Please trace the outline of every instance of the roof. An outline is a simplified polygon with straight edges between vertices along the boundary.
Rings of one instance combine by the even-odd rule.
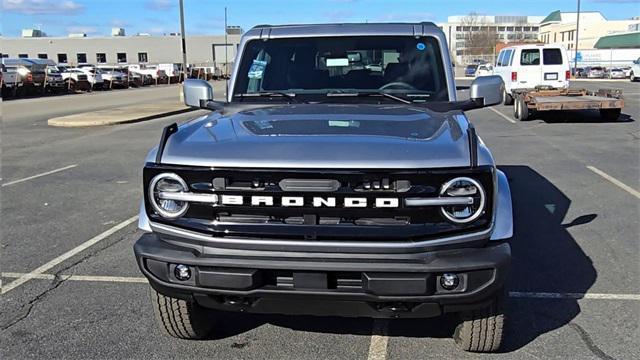
[[[441,29],[431,22],[423,22],[419,23],[341,23],[319,24],[302,24],[280,25],[257,25],[243,35],[249,37],[253,36],[270,38],[283,37],[327,36],[348,36],[371,35],[407,35],[411,36],[418,35],[433,34],[436,32],[441,32]]]
[[[544,18],[541,22],[542,25],[542,23],[553,22],[560,22],[561,20],[561,11],[559,10],[557,10],[552,12]]]
[[[640,48],[640,32],[632,32],[628,33],[623,33],[604,36],[602,37],[595,43],[594,48],[599,49],[627,48]]]

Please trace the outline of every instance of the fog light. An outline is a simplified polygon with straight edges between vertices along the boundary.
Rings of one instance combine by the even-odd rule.
[[[189,267],[185,265],[180,264],[176,266],[174,270],[174,274],[177,279],[181,281],[185,281],[191,278],[191,271]]]
[[[459,279],[458,275],[450,273],[444,273],[440,278],[440,285],[446,290],[452,290],[456,288],[457,287],[459,283]]]

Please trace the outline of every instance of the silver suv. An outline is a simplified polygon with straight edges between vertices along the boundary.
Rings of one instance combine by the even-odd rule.
[[[151,284],[152,301],[161,328],[175,338],[204,339],[225,325],[214,321],[219,311],[387,318],[423,318],[458,312],[461,316],[454,337],[463,350],[496,351],[501,345],[503,329],[502,292],[510,261],[509,241],[513,234],[510,190],[505,175],[496,168],[492,155],[462,111],[500,103],[503,85],[499,76],[478,77],[470,87],[470,99],[458,101],[445,35],[432,23],[410,24],[350,24],[258,26],[243,34],[225,102],[214,100],[212,86],[203,80],[185,80],[184,93],[186,105],[212,110],[211,114],[178,126],[174,124],[164,129],[159,145],[149,153],[143,172],[144,197],[141,205],[139,227],[146,232],[133,247],[140,268]]]

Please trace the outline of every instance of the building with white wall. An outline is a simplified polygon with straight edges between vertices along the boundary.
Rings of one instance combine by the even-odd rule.
[[[464,63],[467,54],[474,53],[468,47],[469,39],[472,34],[478,32],[490,32],[496,34],[496,42],[505,43],[535,41],[538,39],[539,24],[544,18],[544,16],[505,16],[497,15],[493,16],[483,15],[472,15],[454,16],[448,17],[447,22],[439,24],[444,33],[448,43],[451,56],[455,59],[456,63]],[[493,54],[484,54],[488,56],[493,56]]]
[[[578,15],[576,12],[562,12],[558,10],[551,13],[541,21],[540,25],[539,40],[545,43],[563,44],[568,50],[573,50],[575,47],[576,36],[578,37],[578,50],[594,49],[596,44],[600,38],[612,34],[631,31],[630,29],[636,28],[640,21],[638,18],[626,20],[608,20],[599,12],[581,12],[579,22],[580,29],[577,35],[576,35]]]
[[[124,36],[102,37],[36,37],[2,38],[2,57],[16,57],[50,59],[62,64],[77,65],[82,63],[99,64],[176,63],[182,63],[181,37],[176,35],[165,36]],[[230,65],[233,61],[241,35],[237,34],[229,34],[225,46],[225,35],[187,36],[186,40],[188,63],[203,66],[216,66],[222,68],[226,62],[225,52]]]

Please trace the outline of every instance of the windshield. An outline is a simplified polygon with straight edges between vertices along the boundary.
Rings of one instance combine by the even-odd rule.
[[[234,96],[267,92],[275,92],[299,95],[320,95],[355,92],[377,92],[392,93],[397,95],[418,96],[425,101],[448,101],[445,73],[438,44],[434,37],[384,36],[361,36],[359,37],[331,37],[254,40],[247,43],[239,68],[234,89]]]

